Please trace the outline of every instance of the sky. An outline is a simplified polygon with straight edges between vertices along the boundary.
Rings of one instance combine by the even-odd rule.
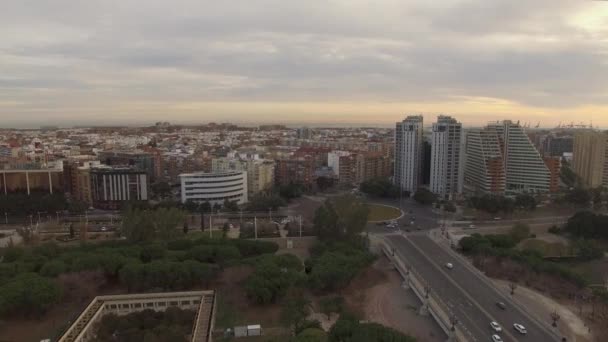
[[[435,1],[383,0],[314,0],[308,1],[260,0],[3,0],[0,12],[0,127],[144,124],[162,120],[177,123],[221,122],[389,126],[411,114],[424,114],[427,125],[439,114],[451,114],[466,125],[480,125],[493,120],[510,119],[548,127],[573,122],[608,127],[608,1],[578,0],[450,0]]]

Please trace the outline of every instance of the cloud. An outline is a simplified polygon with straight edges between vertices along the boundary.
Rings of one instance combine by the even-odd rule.
[[[336,0],[313,2],[294,2],[275,0],[235,1],[90,0],[85,2],[70,0],[8,0],[0,14],[0,85],[0,115],[16,123],[24,120],[20,113],[28,113],[27,120],[33,121],[61,116],[62,120],[120,112],[134,103],[138,104],[132,119],[146,120],[146,112],[155,113],[160,100],[177,120],[188,103],[295,103],[318,111],[317,103],[400,103],[462,106],[453,111],[466,112],[471,103],[455,100],[466,98],[488,98],[518,106],[555,110],[608,106],[608,15],[608,3],[543,0],[524,2],[508,0],[454,0],[435,2],[392,0]]]

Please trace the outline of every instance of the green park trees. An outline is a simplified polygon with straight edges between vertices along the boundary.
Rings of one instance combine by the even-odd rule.
[[[315,212],[314,220],[314,226],[319,238],[324,239],[337,239],[351,237],[356,235],[364,231],[369,213],[369,209],[365,203],[360,199],[354,196],[346,195],[334,198],[328,201]]]
[[[158,208],[154,210],[147,210],[129,209],[123,216],[123,222],[122,233],[131,241],[148,241],[156,239],[162,239],[167,240],[176,237],[179,232],[177,229],[185,221],[185,213],[179,209],[173,208]]]
[[[420,188],[415,192],[413,197],[415,201],[423,205],[430,205],[434,203],[437,199],[436,195],[427,189],[423,188]]]
[[[365,181],[360,184],[360,191],[369,195],[380,197],[389,198],[395,198],[399,196],[399,187],[395,186],[389,179],[383,178],[376,178],[369,180]]]
[[[0,286],[0,314],[4,315],[9,314],[22,314],[27,316],[34,315],[40,315],[53,305],[59,301],[61,296],[61,291],[58,285],[51,280],[34,273],[24,273],[18,275],[12,279]]]

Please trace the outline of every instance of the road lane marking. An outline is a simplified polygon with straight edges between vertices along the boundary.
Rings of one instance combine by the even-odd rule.
[[[405,240],[416,250],[428,261],[442,274],[471,302],[475,304],[475,305],[485,316],[490,318],[490,321],[496,321],[490,313],[488,312],[480,305],[453,279],[439,266],[418,247],[412,241],[405,237],[401,237]],[[503,330],[503,333],[507,335],[511,339],[514,341],[518,341],[511,333],[506,330]]]

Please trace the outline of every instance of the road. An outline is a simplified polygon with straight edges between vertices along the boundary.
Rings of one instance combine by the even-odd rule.
[[[397,253],[403,260],[414,268],[431,287],[431,291],[440,297],[451,308],[452,312],[460,322],[461,328],[471,337],[471,341],[489,341],[492,331],[489,325],[490,321],[497,321],[503,328],[501,335],[505,341],[532,341],[536,342],[557,341],[554,337],[542,328],[506,299],[492,286],[481,280],[459,260],[454,258],[446,251],[424,234],[411,234],[407,238],[399,235],[389,235],[385,237],[395,248]],[[528,334],[524,336],[516,332],[511,325],[516,322],[522,324],[527,328]],[[495,304],[499,301],[507,302],[507,310],[501,310]],[[450,262],[455,266],[451,271],[444,267],[446,262]]]

